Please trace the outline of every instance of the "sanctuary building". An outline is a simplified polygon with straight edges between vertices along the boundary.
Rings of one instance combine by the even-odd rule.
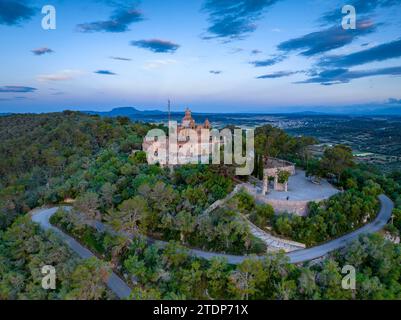
[[[193,118],[191,110],[188,107],[185,112],[185,115],[180,124],[173,122],[169,122],[169,132],[168,141],[165,139],[156,138],[151,140],[145,139],[143,143],[143,149],[147,154],[149,163],[154,163],[158,162],[162,165],[172,165],[190,163],[198,163],[201,158],[206,158],[208,162],[212,150],[213,144],[210,132],[212,128],[208,119],[207,118],[203,124],[197,124]],[[166,161],[156,161],[161,159],[166,159]]]

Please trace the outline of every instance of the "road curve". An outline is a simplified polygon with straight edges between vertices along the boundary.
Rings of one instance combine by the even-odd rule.
[[[331,252],[344,247],[350,243],[358,239],[361,234],[371,234],[380,231],[387,224],[391,217],[394,206],[393,202],[386,195],[380,195],[379,198],[381,205],[380,211],[374,221],[353,232],[319,246],[314,247],[291,252],[286,254],[291,263],[300,263],[316,259],[324,256]],[[44,230],[50,229],[54,231],[62,237],[69,246],[83,258],[87,258],[89,253],[93,257],[92,253],[80,245],[80,244],[70,237],[51,225],[49,221],[50,217],[56,212],[58,208],[50,209],[37,209],[32,215],[32,220],[40,224]],[[229,264],[239,264],[251,256],[240,256],[210,252],[194,249],[188,249],[191,255],[209,260],[218,257],[225,258]],[[109,286],[114,292],[119,292],[123,298],[129,295],[128,290],[130,289],[117,276],[113,274],[115,279],[112,283],[113,289]],[[154,241],[157,245],[165,246],[168,242],[160,241]],[[258,256],[257,259],[264,259],[264,256]],[[116,293],[119,297],[121,296]]]
[[[323,256],[331,252],[344,247],[350,243],[358,239],[360,235],[367,234],[372,234],[382,230],[391,218],[394,205],[392,201],[388,197],[384,195],[380,195],[379,198],[381,204],[381,208],[375,220],[372,222],[351,233],[345,235],[339,238],[318,246],[307,249],[291,252],[286,255],[290,258],[290,263],[297,263],[312,260]]]
[[[77,254],[83,259],[87,259],[95,256],[92,252],[87,249],[74,239],[55,227],[50,224],[49,219],[57,212],[58,208],[41,209],[37,209],[32,212],[32,221],[39,224],[42,229],[46,231],[51,230],[58,235],[59,238],[65,243]],[[131,290],[127,284],[113,272],[112,272],[108,280],[107,285],[120,299],[124,299],[130,297]]]

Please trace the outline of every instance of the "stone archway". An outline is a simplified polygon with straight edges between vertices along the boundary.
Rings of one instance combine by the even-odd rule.
[[[282,172],[288,172],[289,176],[295,175],[295,164],[287,161],[275,158],[269,158],[271,157],[265,159],[264,164],[263,187],[262,192],[264,196],[270,192],[270,179],[274,180],[273,191],[281,191],[288,192],[288,181],[280,184],[279,177]]]

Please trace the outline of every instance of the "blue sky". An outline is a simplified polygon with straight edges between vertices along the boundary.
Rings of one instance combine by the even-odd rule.
[[[0,78],[0,112],[44,112],[68,109],[79,110],[108,110],[115,107],[134,106],[143,109],[163,108],[168,98],[173,101],[173,110],[183,110],[187,105],[195,111],[212,112],[261,112],[308,109],[371,104],[393,105],[401,102],[401,0],[350,0],[346,1],[310,0],[301,1],[295,0],[151,0],[135,1],[89,0],[73,1],[61,0],[32,1],[0,0],[1,71]],[[357,12],[357,30],[343,30],[341,9],[344,4],[353,4]],[[57,30],[43,30],[41,8],[50,4],[57,9]]]

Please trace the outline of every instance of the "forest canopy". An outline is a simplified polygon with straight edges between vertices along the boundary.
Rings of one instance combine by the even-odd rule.
[[[69,111],[62,113],[35,115],[15,115],[0,117],[0,273],[0,299],[114,299],[102,276],[114,269],[133,287],[132,298],[141,299],[401,299],[401,248],[378,235],[364,237],[347,248],[334,253],[321,262],[315,264],[291,265],[281,252],[257,259],[251,257],[237,266],[228,265],[226,261],[217,259],[210,261],[195,258],[188,254],[187,247],[238,254],[265,252],[266,248],[254,237],[238,212],[248,215],[249,219],[262,227],[270,226],[275,233],[313,245],[347,232],[373,218],[378,208],[377,195],[384,192],[394,200],[396,207],[389,230],[394,235],[399,235],[401,228],[401,175],[397,172],[384,176],[373,168],[355,164],[347,146],[336,146],[326,151],[321,159],[311,159],[308,148],[316,140],[305,137],[293,137],[278,128],[263,126],[256,130],[257,161],[266,156],[278,156],[310,169],[312,175],[322,176],[335,175],[334,183],[345,192],[321,204],[310,204],[310,217],[275,216],[271,207],[256,204],[248,196],[241,194],[235,207],[220,208],[211,215],[204,215],[205,208],[229,195],[237,182],[230,167],[193,165],[182,166],[172,172],[157,165],[149,166],[141,147],[144,136],[153,125],[132,122],[126,118],[103,118]],[[44,205],[56,205],[72,199],[74,203],[72,212],[58,212],[52,220],[54,224],[80,241],[102,259],[80,260],[53,234],[41,231],[25,214],[34,208]],[[61,271],[56,292],[43,292],[37,275],[44,263],[55,265]],[[357,267],[357,288],[355,292],[341,290],[341,266],[351,264]],[[115,234],[99,233],[88,221],[101,221],[115,231],[130,235],[130,241]],[[164,250],[144,240],[149,236],[170,242]],[[261,173],[257,165],[255,176]]]

